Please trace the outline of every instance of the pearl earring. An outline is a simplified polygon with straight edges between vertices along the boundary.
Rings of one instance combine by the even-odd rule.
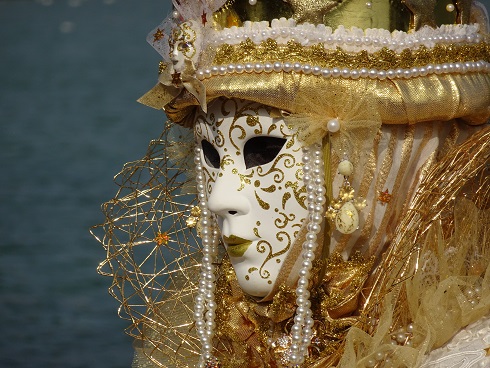
[[[366,200],[359,198],[355,198],[355,191],[349,181],[349,177],[353,174],[354,168],[352,163],[346,159],[339,162],[338,173],[344,177],[342,185],[337,198],[332,200],[326,213],[326,217],[335,223],[336,229],[343,234],[350,234],[359,228],[359,212],[366,207]]]

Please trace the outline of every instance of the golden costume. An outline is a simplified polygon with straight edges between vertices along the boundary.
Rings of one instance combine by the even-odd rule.
[[[160,138],[152,142],[145,158],[127,164],[116,179],[120,188],[114,199],[103,205],[107,221],[94,230],[108,252],[98,271],[114,279],[110,292],[121,302],[120,315],[131,323],[126,332],[135,338],[135,368],[154,367],[423,367],[490,365],[490,341],[481,336],[490,331],[490,169],[489,165],[490,145],[490,49],[486,11],[478,2],[398,1],[242,0],[185,2],[174,2],[175,13],[150,33],[148,40],[163,56],[158,84],[139,101],[165,111],[169,119]],[[321,230],[311,233],[311,208],[283,258],[276,262],[282,264],[265,297],[253,297],[243,291],[244,280],[235,271],[236,265],[224,246],[206,203],[220,174],[212,178],[194,151],[204,137],[218,147],[221,121],[214,113],[232,104],[245,115],[257,108],[243,101],[265,106],[264,115],[283,120],[303,147],[316,147],[319,194],[311,199],[323,203]],[[265,209],[268,204],[260,198],[280,189],[264,189],[239,172],[241,187],[253,186],[258,203]],[[291,188],[287,195],[308,206],[309,185]],[[309,169],[306,160],[298,177],[304,181]],[[215,169],[223,171],[229,163],[222,159]],[[200,131],[199,124],[209,127],[210,138]],[[257,125],[252,113],[243,124]],[[207,180],[196,196],[196,166],[198,184]],[[315,247],[304,248],[309,238],[315,239]],[[299,285],[302,278],[308,280],[305,287]]]

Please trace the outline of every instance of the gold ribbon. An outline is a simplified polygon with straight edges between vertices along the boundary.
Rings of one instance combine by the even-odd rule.
[[[206,91],[204,84],[195,77],[195,67],[192,61],[186,59],[183,70],[179,73],[172,68],[164,68],[158,79],[159,82],[153,88],[140,98],[138,100],[140,103],[156,109],[161,109],[180,94],[184,90],[188,91],[198,102],[198,104],[204,112],[207,112]]]

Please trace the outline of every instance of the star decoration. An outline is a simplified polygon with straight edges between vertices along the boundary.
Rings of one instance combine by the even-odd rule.
[[[181,77],[181,73],[177,72],[175,72],[171,75],[172,77],[172,84],[176,86],[179,86],[182,82]]]
[[[384,205],[387,203],[389,203],[392,197],[392,194],[390,194],[388,189],[387,189],[384,191],[380,192],[379,196],[378,197],[378,201],[379,201]]]
[[[205,26],[207,22],[207,15],[204,11],[203,9],[203,15],[202,13],[201,18],[203,26]]]
[[[154,240],[159,246],[165,244],[163,245],[167,245],[169,240],[169,236],[167,233],[167,232],[162,233],[158,232]]]
[[[195,228],[198,223],[200,217],[201,211],[199,207],[198,206],[194,206],[191,210],[191,215],[187,218],[186,223],[186,225],[190,228]]]
[[[322,23],[325,16],[339,4],[339,2],[330,0],[326,0],[321,1],[317,0],[286,0],[286,2],[290,4],[293,9],[293,18],[298,22],[308,22],[314,24],[318,24]]]
[[[164,35],[163,31],[158,28],[157,28],[156,32],[153,34],[154,40],[153,42],[156,42],[160,40],[164,37]]]

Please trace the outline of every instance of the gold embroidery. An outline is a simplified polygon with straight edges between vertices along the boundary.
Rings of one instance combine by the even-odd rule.
[[[326,50],[323,45],[303,46],[299,43],[290,40],[286,45],[279,45],[275,40],[269,39],[257,45],[248,39],[237,45],[223,45],[217,48],[213,64],[223,65],[238,63],[274,61],[291,63],[298,62],[324,67],[352,68],[356,69],[360,68],[389,69],[419,67],[432,63],[437,64],[483,60],[490,61],[490,45],[482,43],[472,45],[438,44],[430,49],[422,45],[416,50],[406,49],[399,53],[389,49],[385,48],[371,54],[364,50],[356,53],[349,53],[339,48],[335,50]]]

